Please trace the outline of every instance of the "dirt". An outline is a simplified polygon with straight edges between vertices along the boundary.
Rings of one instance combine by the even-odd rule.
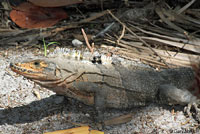
[[[36,58],[43,54],[39,53],[36,49],[27,51],[28,50],[23,50],[20,52],[18,52],[14,49],[8,51],[4,50],[0,50],[0,134],[40,134],[40,133],[77,127],[81,125],[90,125],[92,128],[97,129],[97,126],[95,126],[95,117],[96,113],[93,107],[87,106],[75,100],[62,96],[58,96],[54,93],[35,84],[31,81],[23,77],[16,74],[10,70],[9,66],[10,62],[18,60],[22,60],[28,58]],[[119,116],[124,114],[133,113],[132,119],[130,122],[113,126],[107,126],[101,130],[108,134],[121,134],[150,133],[190,133],[194,132],[198,133],[200,130],[194,130],[198,127],[198,123],[193,119],[187,118],[183,111],[183,107],[175,106],[166,106],[154,104],[151,104],[145,107],[136,108],[125,110],[108,109],[104,112],[104,116],[106,119]]]

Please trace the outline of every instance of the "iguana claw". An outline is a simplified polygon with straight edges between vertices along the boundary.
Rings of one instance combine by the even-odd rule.
[[[193,115],[191,111],[193,107],[195,110],[195,116],[196,120],[200,122],[200,107],[199,109],[200,104],[200,100],[196,100],[196,101],[190,103],[184,108],[184,112],[186,112],[189,117],[192,118],[193,118]]]

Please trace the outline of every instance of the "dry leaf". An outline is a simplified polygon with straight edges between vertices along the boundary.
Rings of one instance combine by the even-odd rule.
[[[73,129],[60,130],[52,132],[47,132],[43,134],[89,134],[89,127],[87,126],[82,126],[84,127],[72,128]]]
[[[89,126],[82,126],[84,127],[72,128],[73,129],[60,130],[52,132],[47,132],[43,134],[103,134],[105,133],[97,130],[90,130],[89,132]]]
[[[38,6],[45,7],[55,7],[66,6],[74,4],[82,3],[84,1],[82,0],[27,0],[30,2]]]
[[[104,134],[104,132],[96,130],[91,130],[89,134]]]
[[[13,22],[15,22],[19,27],[26,28],[43,28],[50,27],[54,25],[59,21],[63,19],[67,18],[67,14],[66,13],[63,9],[59,8],[49,8],[39,7],[27,2],[25,2],[16,7],[10,12],[10,16]]]

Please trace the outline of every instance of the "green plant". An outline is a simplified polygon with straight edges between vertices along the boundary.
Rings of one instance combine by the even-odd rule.
[[[48,46],[52,45],[53,44],[61,44],[57,42],[51,42],[47,44],[46,43],[44,37],[43,39],[44,51],[44,56],[47,56],[47,50]]]

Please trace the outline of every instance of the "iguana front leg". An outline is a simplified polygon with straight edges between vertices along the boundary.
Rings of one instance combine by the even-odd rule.
[[[94,95],[94,108],[96,112],[96,115],[93,117],[95,117],[95,121],[99,123],[102,123],[104,119],[103,114],[106,107],[106,101],[105,103],[106,99],[106,94],[104,94],[108,92],[104,91],[107,89],[104,84],[98,84],[91,82],[85,82],[79,81],[81,82],[73,82],[72,86],[77,89],[81,91],[92,92]]]

